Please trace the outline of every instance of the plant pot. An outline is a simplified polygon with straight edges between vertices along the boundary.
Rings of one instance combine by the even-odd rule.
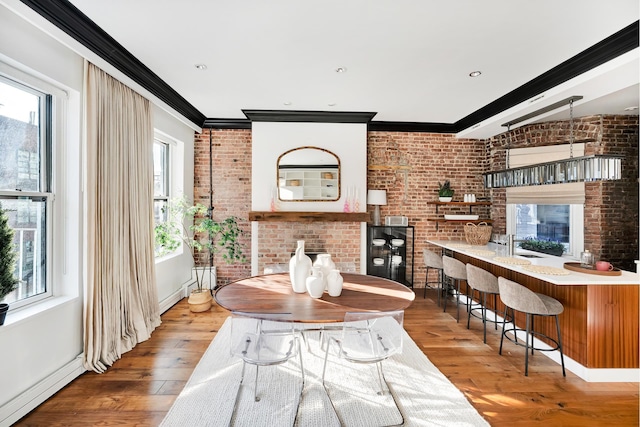
[[[207,311],[211,308],[212,304],[212,299],[211,292],[207,289],[203,289],[201,290],[193,290],[190,295],[188,300],[189,306],[191,312],[202,312]]]
[[[439,197],[439,201],[442,202],[451,202],[453,197]]]
[[[1,304],[0,305],[0,325],[3,325],[5,321],[6,315],[8,311],[9,307],[9,304],[3,303]]]
[[[551,255],[558,256],[562,256],[564,251],[561,249],[527,249],[529,250],[546,254]]]

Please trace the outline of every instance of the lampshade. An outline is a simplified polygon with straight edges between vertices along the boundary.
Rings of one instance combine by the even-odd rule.
[[[369,189],[367,193],[367,204],[372,205],[387,205],[386,190],[373,190]]]

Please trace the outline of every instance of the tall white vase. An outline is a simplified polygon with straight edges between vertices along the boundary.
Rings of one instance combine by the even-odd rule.
[[[343,278],[340,273],[340,270],[336,269],[332,269],[326,278],[327,284],[327,288],[329,295],[333,297],[337,297],[341,295],[342,290],[343,286]]]
[[[306,292],[306,280],[310,273],[312,265],[311,259],[304,253],[304,247],[305,243],[302,239],[297,242],[297,248],[294,255],[291,259],[289,265],[290,278],[292,286],[294,292],[298,293],[302,293]]]
[[[320,267],[312,267],[312,273],[306,280],[306,287],[307,291],[312,298],[321,298],[324,292],[325,288],[325,281],[323,272]]]
[[[326,253],[322,253],[317,255],[315,262],[313,264],[314,267],[318,267],[322,270],[324,279],[325,289],[327,285],[327,278],[332,269],[336,268],[335,264],[332,260],[330,254]]]

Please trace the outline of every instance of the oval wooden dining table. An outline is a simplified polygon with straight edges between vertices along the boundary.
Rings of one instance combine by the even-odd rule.
[[[341,273],[344,280],[342,294],[338,297],[330,297],[326,291],[320,299],[312,298],[306,293],[294,293],[288,273],[276,273],[250,277],[232,282],[217,289],[214,296],[217,303],[226,310],[259,313],[290,313],[286,319],[290,321],[308,323],[323,323],[342,322],[346,312],[388,311],[403,310],[410,306],[416,295],[411,289],[397,282],[379,277],[359,274]]]

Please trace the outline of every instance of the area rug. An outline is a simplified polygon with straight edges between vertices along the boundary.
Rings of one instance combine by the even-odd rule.
[[[185,387],[162,422],[161,427],[187,426],[192,427],[203,426],[274,427],[295,425],[302,427],[327,427],[344,425],[368,427],[402,422],[390,394],[377,395],[380,388],[375,366],[349,363],[339,358],[331,350],[327,365],[326,382],[331,398],[330,402],[321,381],[325,351],[320,344],[320,332],[305,332],[302,347],[305,382],[301,400],[300,395],[302,381],[298,359],[293,359],[282,365],[260,367],[258,379],[258,394],[262,400],[254,403],[255,366],[248,365],[238,399],[235,416],[231,419],[236,394],[240,385],[242,362],[230,354],[230,319],[227,319],[196,367]],[[406,426],[485,426],[489,425],[460,392],[425,356],[407,333],[403,331],[403,352],[383,362],[385,376],[397,401]],[[316,329],[322,325],[306,325],[305,328]]]

